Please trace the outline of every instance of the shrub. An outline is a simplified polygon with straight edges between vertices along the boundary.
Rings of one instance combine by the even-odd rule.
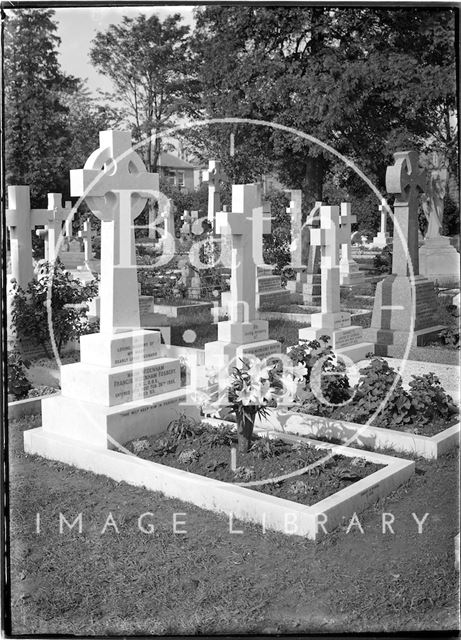
[[[391,428],[396,425],[404,425],[413,421],[415,413],[410,394],[403,388],[401,379],[397,372],[382,358],[373,358],[365,368],[360,370],[361,377],[355,389],[354,403],[347,408],[347,412],[343,413],[344,418],[353,422],[364,423],[369,419],[379,410],[377,426]],[[395,387],[391,392],[391,389],[395,382]]]
[[[301,394],[302,404],[301,411],[321,416],[329,416],[337,409],[338,405],[342,405],[350,399],[352,393],[343,362],[337,359],[330,345],[328,336],[322,336],[320,340],[306,341],[291,348],[287,354],[295,364],[302,364],[307,370],[305,377],[305,391]],[[320,388],[317,388],[315,381],[311,379],[312,369],[323,358]]]
[[[452,398],[446,393],[441,384],[439,378],[432,373],[419,376],[412,375],[413,380],[409,384],[412,407],[414,408],[415,414],[413,422],[417,424],[426,424],[438,419],[448,420],[457,410]]]
[[[30,362],[23,359],[20,353],[15,349],[8,353],[7,369],[8,385],[8,394],[12,394],[19,400],[27,397],[32,385],[26,376],[25,369],[30,367]]]
[[[392,273],[392,252],[391,247],[387,246],[383,248],[380,254],[376,255],[374,258],[374,268],[382,273]]]
[[[88,322],[87,314],[88,308],[83,304],[96,296],[98,291],[97,279],[83,284],[64,269],[62,263],[58,260],[54,266],[48,262],[42,262],[39,266],[37,278],[30,282],[25,291],[15,283],[13,287],[13,293],[11,317],[12,319],[11,328],[20,340],[31,337],[38,344],[42,346],[47,357],[51,357],[48,347],[50,339],[48,312],[48,305],[51,305],[51,313],[52,329],[59,354],[64,345],[84,334],[93,332],[96,328]]]

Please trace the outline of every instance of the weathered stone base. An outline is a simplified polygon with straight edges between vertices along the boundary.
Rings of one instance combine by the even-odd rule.
[[[442,236],[438,238],[427,238],[419,250],[419,259],[420,273],[425,276],[430,280],[444,286],[454,285],[458,286],[460,281],[460,254],[452,244],[449,237]]]
[[[446,328],[442,324],[429,327],[414,332],[410,338],[410,331],[397,331],[382,329],[376,329],[372,327],[363,331],[366,339],[374,343],[376,347],[381,346],[397,346],[404,349],[410,341],[412,347],[424,346],[429,343],[437,340],[441,331]],[[385,355],[381,353],[378,355]]]
[[[246,356],[252,355],[262,360],[272,355],[281,353],[281,344],[276,340],[265,340],[243,344],[232,342],[228,342],[216,341],[205,344],[205,366],[220,369],[227,365],[238,366],[241,364],[240,359]]]
[[[332,344],[333,351],[338,355],[343,355],[349,358],[353,362],[357,362],[366,358],[367,354],[374,351],[374,344],[363,341],[363,331],[361,326],[351,326],[338,329],[326,328],[315,328],[311,327],[305,328],[299,330],[299,340],[317,340],[322,336],[329,336]]]
[[[103,448],[114,449],[132,439],[142,436],[154,435],[164,431],[169,422],[184,413],[199,420],[199,410],[197,406],[183,404],[186,399],[186,389],[184,388],[160,394],[155,397],[126,403],[115,407],[106,407],[76,398],[71,398],[60,395],[42,399],[42,430],[50,435],[57,434],[87,444]]]
[[[376,248],[382,249],[391,244],[392,243],[392,239],[389,235],[389,234],[382,232],[378,232],[376,236],[373,238],[372,242],[372,246]]]
[[[405,276],[390,275],[377,284],[370,333],[368,333],[373,342],[385,344],[400,344],[406,341],[406,337],[413,327],[416,334],[422,336],[418,344],[423,344],[422,340],[425,333],[430,334],[442,328],[437,326],[438,310],[438,302],[433,283],[426,278],[418,275],[413,278]]]
[[[362,284],[365,282],[365,277],[364,272],[360,271],[354,271],[346,273],[340,273],[340,286],[354,286]]]
[[[261,292],[256,294],[256,309],[262,310],[285,305],[289,305],[291,302],[291,295],[289,290],[285,289],[277,289],[279,290],[267,291]]]

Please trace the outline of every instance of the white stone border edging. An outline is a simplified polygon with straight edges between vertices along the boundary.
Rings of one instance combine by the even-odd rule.
[[[282,414],[271,411],[268,419],[270,427],[283,433],[291,433],[296,435],[334,438],[343,441],[348,441],[352,444],[363,445],[375,449],[391,449],[397,452],[415,455],[428,459],[435,459],[459,445],[460,441],[460,422],[431,437],[385,428],[342,421],[306,414],[289,412]]]
[[[72,465],[84,470],[109,477],[118,482],[122,481],[154,491],[159,492],[170,498],[176,498],[204,509],[219,513],[224,513],[233,518],[261,525],[265,528],[314,540],[326,534],[319,523],[323,522],[327,533],[350,520],[354,513],[359,513],[396,489],[411,477],[415,469],[415,462],[376,453],[361,451],[345,447],[283,435],[283,439],[292,442],[304,441],[320,449],[326,449],[335,453],[352,458],[359,457],[373,463],[386,465],[385,467],[311,506],[307,506],[228,483],[102,448],[92,447],[62,436],[45,432],[42,428],[24,431],[24,444],[25,452]],[[272,436],[280,437],[279,433],[271,432]]]
[[[42,400],[58,394],[46,394],[48,395],[34,397],[8,403],[8,410],[7,414],[9,420],[15,419],[19,419],[24,416],[31,415],[41,415],[41,404]]]

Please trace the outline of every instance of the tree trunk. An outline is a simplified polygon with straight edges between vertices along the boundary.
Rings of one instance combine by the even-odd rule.
[[[248,414],[242,412],[237,415],[237,423],[238,445],[238,451],[242,453],[247,453],[251,446],[251,442],[254,426],[255,414]]]
[[[303,190],[304,191],[303,195],[307,202],[323,201],[323,189],[326,170],[326,163],[322,155],[314,157],[308,157],[306,160],[306,169]]]

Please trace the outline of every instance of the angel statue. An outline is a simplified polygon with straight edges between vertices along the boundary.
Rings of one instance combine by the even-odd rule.
[[[428,167],[428,178],[427,193],[423,195],[422,200],[423,211],[428,222],[428,226],[425,238],[436,238],[441,236],[442,232],[442,228],[444,201],[448,177],[448,171],[443,159],[437,152],[433,152]]]

